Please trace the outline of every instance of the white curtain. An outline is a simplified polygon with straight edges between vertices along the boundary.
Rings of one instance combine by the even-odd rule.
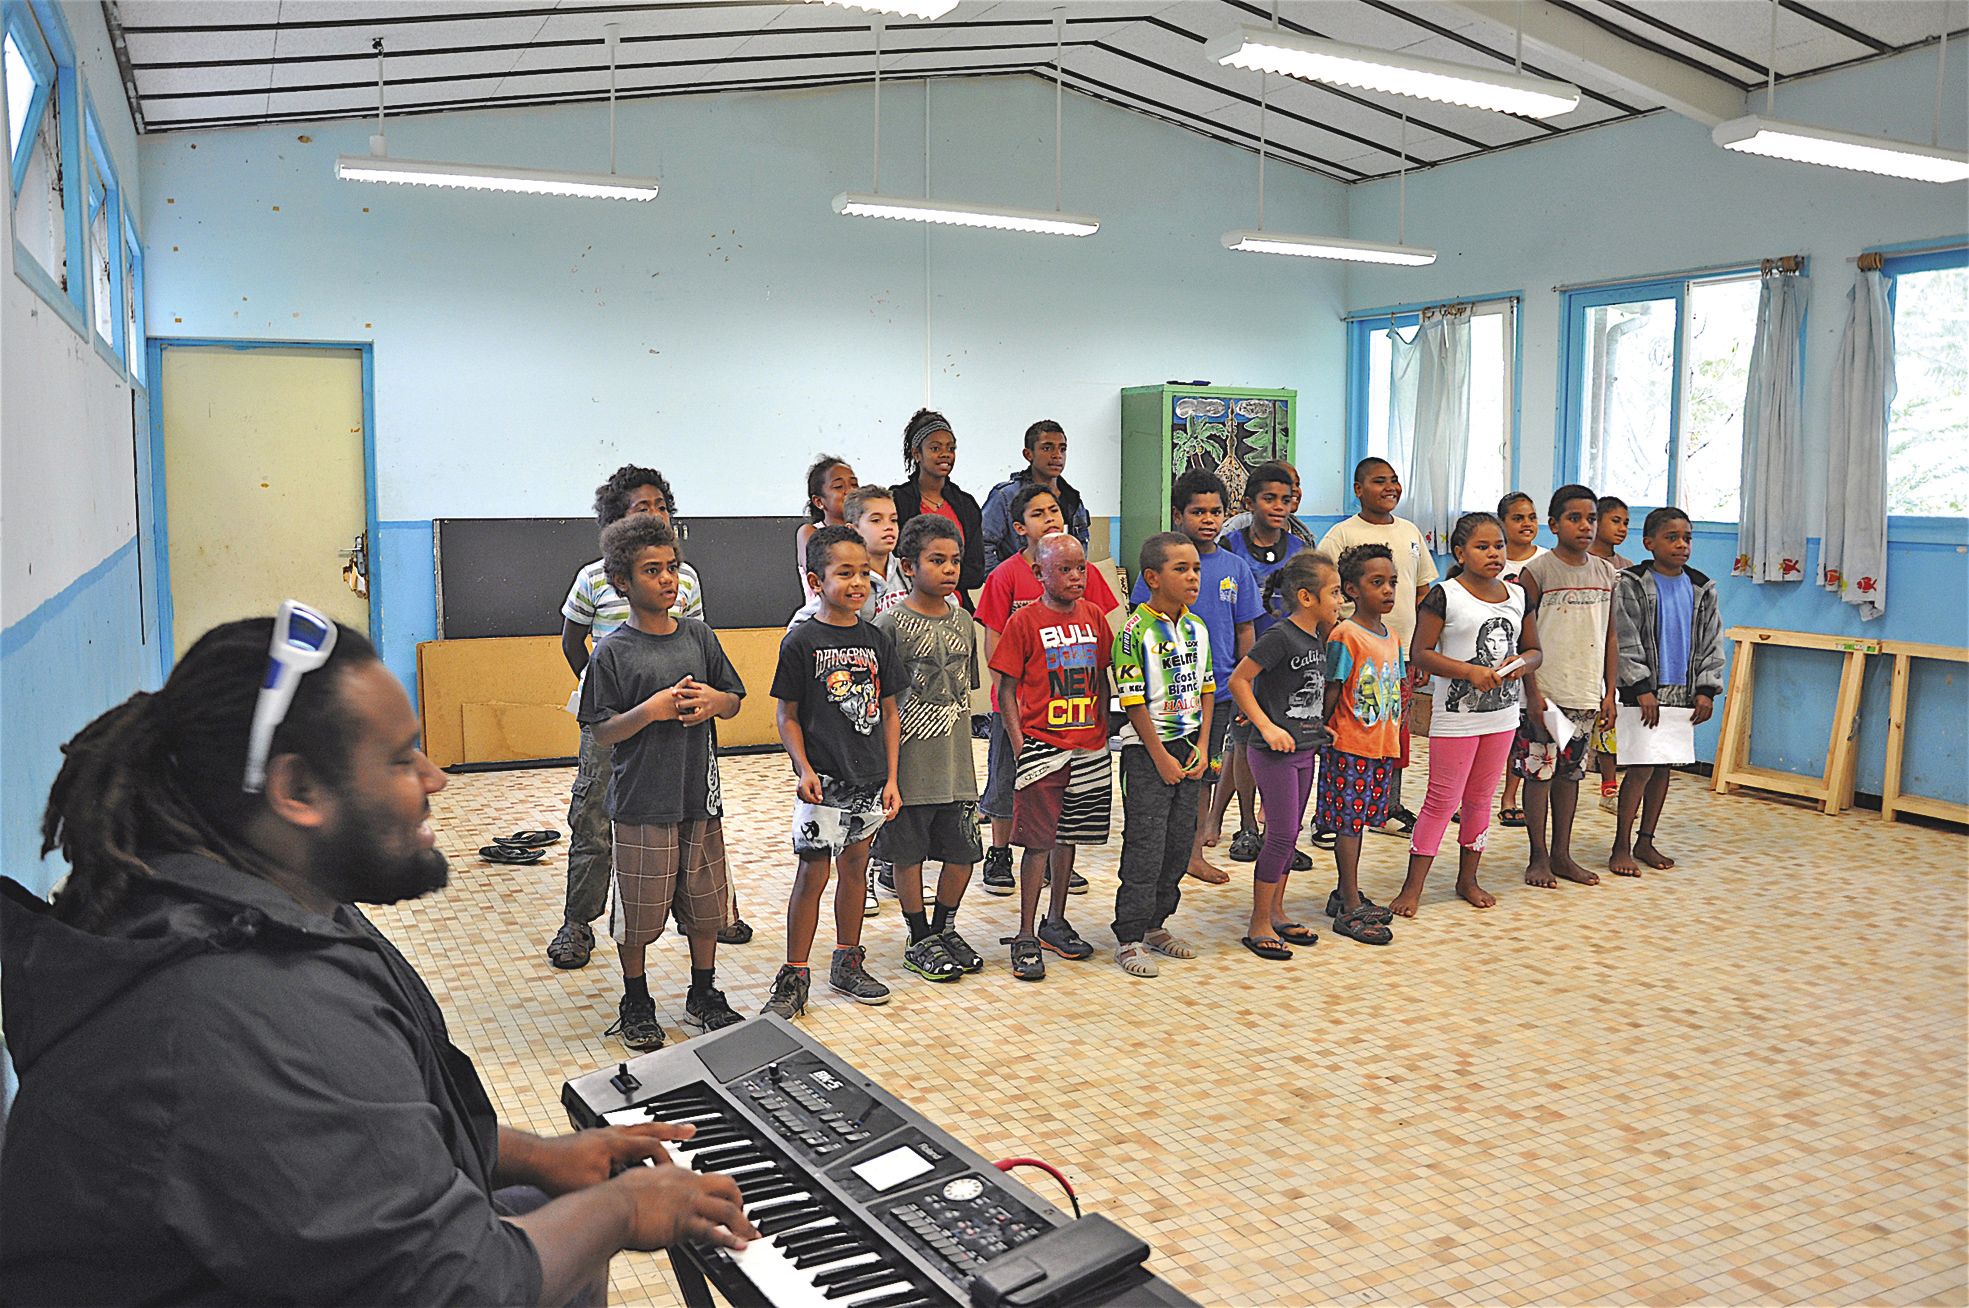
[[[1419,347],[1420,329],[1414,329],[1405,339],[1400,331],[1392,328],[1386,333],[1390,349],[1387,442],[1387,457],[1402,476],[1409,476],[1413,467],[1414,440],[1420,355]]]
[[[1739,545],[1733,575],[1749,576],[1758,583],[1803,581],[1806,534],[1800,428],[1801,331],[1807,298],[1808,278],[1774,270],[1763,275],[1755,339],[1750,363],[1743,421]]]
[[[1883,616],[1886,604],[1887,564],[1887,518],[1886,485],[1889,415],[1896,392],[1893,326],[1887,277],[1878,270],[1861,270],[1849,295],[1849,310],[1833,371],[1827,485],[1818,582],[1858,608],[1863,621]]]
[[[1470,400],[1471,338],[1469,313],[1438,314],[1425,320],[1416,336],[1417,371],[1414,428],[1409,491],[1404,502],[1407,516],[1417,523],[1433,553],[1446,553],[1453,525],[1460,514],[1470,435]]]

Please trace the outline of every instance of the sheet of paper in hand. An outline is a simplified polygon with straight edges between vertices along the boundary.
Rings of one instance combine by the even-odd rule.
[[[1664,707],[1660,709],[1658,726],[1651,728],[1644,723],[1641,708],[1621,704],[1617,717],[1618,762],[1623,765],[1686,765],[1695,763],[1693,709]]]

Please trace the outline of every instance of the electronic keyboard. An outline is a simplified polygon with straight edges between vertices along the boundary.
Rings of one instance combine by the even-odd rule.
[[[800,1030],[778,1017],[760,1017],[572,1079],[561,1096],[575,1128],[656,1120],[697,1126],[692,1140],[664,1145],[675,1164],[730,1176],[740,1187],[746,1214],[762,1235],[741,1251],[699,1244],[670,1250],[683,1298],[693,1308],[710,1308],[706,1279],[736,1308],[947,1308],[974,1304],[1195,1307],[1194,1302],[1142,1268],[1147,1246],[1101,1217],[1076,1221],[963,1145]]]

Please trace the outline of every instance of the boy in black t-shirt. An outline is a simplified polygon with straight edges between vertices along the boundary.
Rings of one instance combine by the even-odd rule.
[[[741,1020],[714,985],[717,932],[732,920],[732,888],[723,844],[715,720],[737,714],[745,688],[708,626],[673,614],[682,561],[676,536],[668,525],[652,514],[635,514],[604,531],[602,549],[609,580],[629,601],[630,619],[597,646],[582,686],[579,718],[600,744],[614,747],[606,812],[612,821],[615,892],[610,931],[617,941],[625,988],[617,1022],[607,1030],[632,1050],[658,1049],[665,1040],[644,975],[646,950],[672,916],[690,944],[692,978],[683,1020],[698,1030],[717,1030]]]
[[[858,533],[847,527],[823,527],[813,533],[806,546],[807,582],[822,600],[818,614],[792,628],[783,639],[772,688],[779,732],[798,780],[791,835],[799,867],[788,904],[787,956],[764,1012],[790,1019],[804,1012],[810,988],[809,954],[817,926],[821,898],[831,872],[839,871],[835,897],[836,944],[829,973],[832,988],[866,1005],[886,1003],[890,989],[867,974],[860,942],[870,844],[877,830],[902,807],[896,780],[901,726],[895,699],[907,682],[891,639],[858,615],[870,589],[868,552]]]

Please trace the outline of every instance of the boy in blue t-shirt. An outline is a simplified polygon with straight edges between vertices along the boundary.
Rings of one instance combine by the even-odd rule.
[[[1171,493],[1173,525],[1196,545],[1202,568],[1200,595],[1191,610],[1206,623],[1212,650],[1225,652],[1219,666],[1232,666],[1248,652],[1255,639],[1254,623],[1263,611],[1257,581],[1247,560],[1217,544],[1230,497],[1222,479],[1205,469],[1193,469],[1177,477]],[[1199,818],[1186,874],[1211,884],[1226,884],[1229,874],[1204,860],[1204,843],[1215,843],[1215,835],[1205,830],[1212,805],[1208,788],[1199,798]],[[1221,774],[1226,733],[1233,710],[1229,697],[1228,678],[1223,678],[1214,693],[1215,708],[1211,717],[1207,777],[1213,780]],[[1146,603],[1150,595],[1145,578],[1138,577],[1131,592],[1131,604]]]
[[[1289,466],[1273,461],[1252,471],[1243,500],[1247,524],[1224,531],[1222,547],[1249,562],[1260,594],[1261,611],[1253,626],[1254,638],[1261,637],[1281,616],[1263,608],[1263,591],[1268,578],[1307,543],[1290,531],[1299,491]],[[1238,801],[1240,824],[1228,851],[1234,861],[1253,862],[1258,856],[1264,837],[1255,820],[1255,786],[1245,754],[1252,737],[1252,724],[1240,713],[1234,713],[1228,731],[1224,775],[1213,795],[1207,838],[1216,841],[1233,793]],[[1311,858],[1295,850],[1293,870],[1310,869]]]

